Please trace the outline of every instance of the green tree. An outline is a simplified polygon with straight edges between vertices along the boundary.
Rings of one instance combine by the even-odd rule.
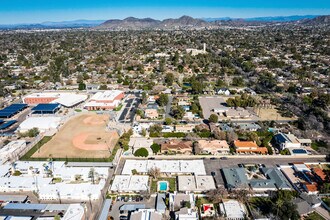
[[[232,84],[233,86],[242,87],[244,86],[244,81],[242,77],[234,77],[232,81]]]
[[[169,100],[168,95],[166,94],[160,94],[159,99],[157,99],[157,103],[161,106],[163,106],[167,105],[167,104]]]
[[[108,90],[107,85],[104,85],[104,84],[100,86],[99,89],[100,90],[107,90],[107,88]]]
[[[145,148],[140,148],[134,152],[134,156],[139,157],[148,157],[149,154],[147,149]]]
[[[81,90],[86,90],[86,84],[84,83],[79,83],[78,89]]]
[[[165,118],[164,124],[165,123],[167,125],[171,125],[172,123],[172,119],[170,118]]]
[[[218,121],[218,115],[214,114],[211,114],[209,118],[209,122],[213,123],[217,123]]]
[[[173,85],[174,77],[173,73],[167,73],[165,77],[165,82],[167,86],[172,86]]]
[[[151,148],[154,154],[156,154],[161,150],[161,146],[159,144],[155,143],[151,145]]]
[[[149,127],[150,138],[151,137],[159,137],[161,136],[162,126],[158,124],[155,124]]]
[[[181,106],[177,106],[179,107],[172,107],[171,112],[171,113],[175,119],[182,119],[185,114],[185,111],[183,107]]]

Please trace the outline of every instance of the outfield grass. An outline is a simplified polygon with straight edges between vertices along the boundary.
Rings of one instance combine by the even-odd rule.
[[[26,153],[21,159],[22,160],[30,160],[32,155],[36,152],[46,143],[52,139],[52,136],[44,136],[41,140]]]
[[[108,158],[60,158],[52,157],[52,160],[55,161],[77,162],[112,162],[116,154],[116,153],[120,147],[118,143],[117,143],[114,148],[110,157]],[[46,143],[51,140],[52,137],[48,136],[45,136],[29,151],[21,158],[21,160],[28,161],[44,161],[50,158],[45,158],[39,157],[41,158],[35,158],[31,157],[32,155]]]

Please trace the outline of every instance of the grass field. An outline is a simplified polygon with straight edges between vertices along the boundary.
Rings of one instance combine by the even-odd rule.
[[[119,138],[117,132],[111,131],[106,131],[106,125],[110,117],[106,115],[98,115],[95,113],[84,113],[76,116],[71,119],[65,124],[61,128],[51,139],[40,147],[32,154],[31,158],[36,160],[44,158],[66,158],[67,160],[77,158],[82,158],[80,159],[95,161],[96,158],[100,158],[101,161],[108,160]]]

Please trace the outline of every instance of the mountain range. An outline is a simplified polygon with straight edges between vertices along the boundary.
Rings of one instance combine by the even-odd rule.
[[[222,17],[218,18],[193,18],[186,15],[176,19],[171,18],[162,20],[158,20],[150,18],[139,18],[129,17],[122,20],[118,19],[104,20],[81,20],[57,22],[47,22],[31,24],[22,24],[0,25],[0,29],[43,29],[76,28],[86,28],[116,30],[140,30],[153,29],[160,30],[183,29],[194,29],[215,27],[224,26],[222,25],[236,26],[259,25],[277,23],[311,25],[330,25],[330,15],[321,16],[311,15],[305,15],[303,16],[296,15],[292,16],[263,17],[247,18],[243,19],[239,18]]]

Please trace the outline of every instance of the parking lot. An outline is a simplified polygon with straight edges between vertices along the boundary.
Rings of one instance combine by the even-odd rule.
[[[140,98],[139,97],[139,93],[132,93],[134,94],[130,94],[128,98],[124,101],[123,108],[118,119],[119,122],[124,123],[131,123],[133,122],[137,107],[138,107],[141,102]]]
[[[123,205],[134,205],[130,207],[132,207],[135,205],[140,205],[138,204],[145,205],[145,208],[152,209],[156,208],[155,207],[155,201],[156,197],[150,197],[150,199],[146,201],[147,200],[140,200],[143,198],[140,196],[134,196],[136,197],[130,196],[118,196],[112,207],[110,212],[110,216],[112,216],[114,220],[124,219],[128,219],[129,216],[131,212],[135,211],[136,210],[126,211],[120,210]]]

